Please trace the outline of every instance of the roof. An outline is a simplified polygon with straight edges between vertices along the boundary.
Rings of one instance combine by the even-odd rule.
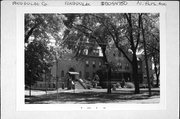
[[[79,72],[67,72],[70,73],[68,74],[79,75]]]

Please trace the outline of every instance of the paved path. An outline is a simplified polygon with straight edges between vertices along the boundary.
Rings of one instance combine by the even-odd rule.
[[[69,90],[63,89],[65,90],[60,89],[59,88],[58,93],[63,92],[70,92],[74,93],[87,92],[107,92],[107,89],[97,89],[93,88],[91,89],[81,89]],[[34,90],[31,91],[32,96],[35,96],[42,95],[46,94],[46,91]],[[121,92],[122,92],[122,91],[127,93],[130,92],[134,92],[134,89],[122,88],[118,89],[115,91],[111,91],[113,92],[117,92],[115,93]],[[53,94],[57,93],[57,90],[53,90],[55,91],[47,91],[47,94]],[[155,91],[159,91],[159,88],[153,88],[150,90]],[[29,90],[25,90],[25,95],[29,95]],[[141,92],[146,91],[148,91],[148,89],[140,89]]]

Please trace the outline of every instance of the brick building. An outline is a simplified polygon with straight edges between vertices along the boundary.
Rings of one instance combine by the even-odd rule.
[[[45,84],[46,86],[48,81],[48,87],[51,88],[55,88],[57,83],[57,78],[55,77],[58,77],[58,84],[60,88],[63,84],[66,88],[67,84],[67,73],[70,71],[79,73],[78,77],[74,77],[81,79],[92,80],[97,71],[101,70],[103,75],[105,75],[100,79],[101,81],[101,85],[107,84],[107,72],[105,67],[105,62],[103,62],[103,58],[100,54],[100,50],[96,49],[91,53],[83,54],[81,58],[75,58],[73,53],[68,53],[64,55],[61,59],[58,59],[58,67],[55,62],[51,70],[51,76],[50,76],[47,81],[47,76],[45,82],[45,77],[42,81],[38,81],[35,86],[36,87],[45,87]],[[111,65],[111,79],[112,83],[116,83],[122,81],[123,78],[127,82],[133,82],[132,75],[132,69],[131,65],[121,52],[119,52],[116,48],[107,52],[106,52],[109,64]],[[138,76],[140,80],[140,83],[147,83],[146,69],[144,59],[142,55],[138,55]],[[148,62],[149,63],[149,67],[150,77],[154,76],[153,75],[152,64],[150,59]]]
[[[120,82],[123,80],[125,80],[125,82],[133,82],[132,73],[132,66],[122,53],[116,48],[115,48],[105,52],[107,53],[108,61],[111,66],[111,83],[115,83]],[[145,60],[143,56],[144,55],[137,55],[138,65],[138,77],[141,85],[142,84],[147,84],[147,78],[146,69]],[[151,81],[153,78],[153,71],[152,62],[150,58],[148,61],[149,75]],[[102,84],[102,85],[107,84],[107,79],[102,79],[104,80]],[[105,76],[107,72],[104,72],[104,74]]]
[[[47,77],[45,82],[45,76],[43,76],[43,80],[41,81],[37,81],[37,82],[34,86],[34,88],[40,87],[38,88],[43,88],[48,84],[47,88],[55,88],[57,83],[57,77],[58,79],[58,86],[61,87],[62,85],[62,84],[66,87],[68,83],[67,80],[68,71],[69,72],[76,72],[80,74],[73,78],[81,79],[84,79],[91,80],[94,78],[96,71],[97,71],[102,68],[103,62],[102,56],[99,55],[99,50],[97,49],[93,52],[88,54],[84,54],[79,58],[74,57],[74,55],[73,53],[69,53],[65,54],[62,58],[58,59],[58,66],[57,66],[56,61],[51,69],[51,78],[50,76],[47,80]]]

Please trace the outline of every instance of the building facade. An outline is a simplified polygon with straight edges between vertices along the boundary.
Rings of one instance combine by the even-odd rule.
[[[95,53],[87,54],[81,56],[83,57],[79,58],[75,58],[73,53],[69,53],[65,54],[62,58],[57,60],[54,64],[51,70],[51,78],[50,76],[47,81],[47,76],[43,81],[39,81],[35,84],[36,86],[34,87],[47,87],[47,83],[48,84],[48,88],[55,88],[58,83],[58,87],[67,86],[67,74],[69,71],[73,72],[77,72],[80,74],[75,78],[90,80],[88,81],[92,81],[94,77],[100,70],[103,76],[100,76],[100,84],[104,87],[107,83],[107,71],[105,65],[105,63],[102,56],[100,56],[99,52],[95,51]],[[120,82],[124,80],[127,82],[133,82],[132,75],[132,67],[128,60],[126,59],[124,55],[115,48],[115,49],[106,52],[108,60],[109,65],[110,63],[111,69],[111,82],[114,83]],[[142,83],[147,83],[147,79],[145,62],[142,56],[138,54],[138,76],[141,84]],[[152,64],[151,60],[148,61],[149,67],[149,72],[151,78],[153,75]]]
[[[115,49],[111,50],[107,53],[108,58],[108,62],[111,64],[112,74],[112,80],[117,80],[121,79],[119,80],[125,79],[125,81],[131,81],[132,77],[131,78],[132,72],[131,64],[129,62],[121,52],[120,53],[116,47]]]

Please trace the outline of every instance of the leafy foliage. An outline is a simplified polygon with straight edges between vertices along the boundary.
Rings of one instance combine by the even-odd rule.
[[[143,50],[142,31],[140,24],[141,20],[144,23],[145,37],[147,44],[147,52],[149,56],[154,58],[154,62],[159,63],[159,14],[147,13],[110,13],[99,13],[95,14],[25,14],[25,45],[26,69],[27,83],[29,79],[37,80],[43,72],[44,70],[46,71],[50,65],[47,64],[59,58],[69,49],[76,53],[75,57],[81,57],[86,54],[88,54],[98,47],[100,47],[102,51],[104,62],[110,64],[107,57],[106,52],[107,50],[111,50],[116,47],[126,58],[132,65],[133,69],[133,75],[135,83],[135,87],[138,93],[138,87],[137,64],[137,58],[136,53],[141,50]],[[54,41],[54,43],[51,42]],[[111,71],[111,69],[108,70]]]
[[[25,52],[25,71],[26,77],[25,84],[30,86],[31,85],[34,83],[35,83],[35,81],[43,79],[42,78],[42,74],[46,72],[50,72],[50,67],[52,64],[48,61],[53,58],[52,57],[45,43],[41,41],[34,41],[32,42],[26,47]]]
[[[57,42],[60,41],[63,34],[61,34],[64,29],[65,29],[64,25],[62,21],[64,19],[62,15],[58,14],[25,14],[25,43],[28,43],[35,39],[39,40],[43,40],[47,42],[48,42],[52,39],[55,39]]]
[[[121,52],[132,65],[133,69],[133,77],[135,84],[135,92],[139,94],[139,85],[137,67],[137,54],[136,54],[138,51],[143,45],[141,26],[140,22],[143,21],[146,27],[145,28],[146,33],[150,37],[145,40],[152,39],[152,37],[158,41],[159,35],[159,31],[158,27],[159,23],[159,16],[160,15],[151,13],[152,14],[132,13],[113,13],[109,14],[107,13],[103,14],[66,14],[64,15],[68,18],[64,21],[68,29],[68,37],[70,33],[71,34],[74,41],[72,42],[77,42],[81,41],[82,44],[79,45],[79,48],[77,48],[77,53],[81,53],[81,51],[85,49],[89,49],[97,45],[101,47],[104,59],[106,59],[103,61],[108,62],[107,57],[105,51],[112,48],[114,46],[118,48],[119,52]],[[92,46],[85,43],[92,44],[90,43],[95,44]],[[158,50],[159,45],[154,49]],[[63,39],[69,41],[68,38]],[[82,42],[83,40],[84,42],[83,44]]]
[[[58,14],[25,14],[25,84],[31,87],[37,80],[42,80],[42,74],[46,74],[50,73],[50,69],[57,57],[58,57],[63,54],[63,50],[60,50],[61,47],[57,48],[57,45],[61,44],[62,34],[65,28],[62,21],[63,17],[62,15]]]

